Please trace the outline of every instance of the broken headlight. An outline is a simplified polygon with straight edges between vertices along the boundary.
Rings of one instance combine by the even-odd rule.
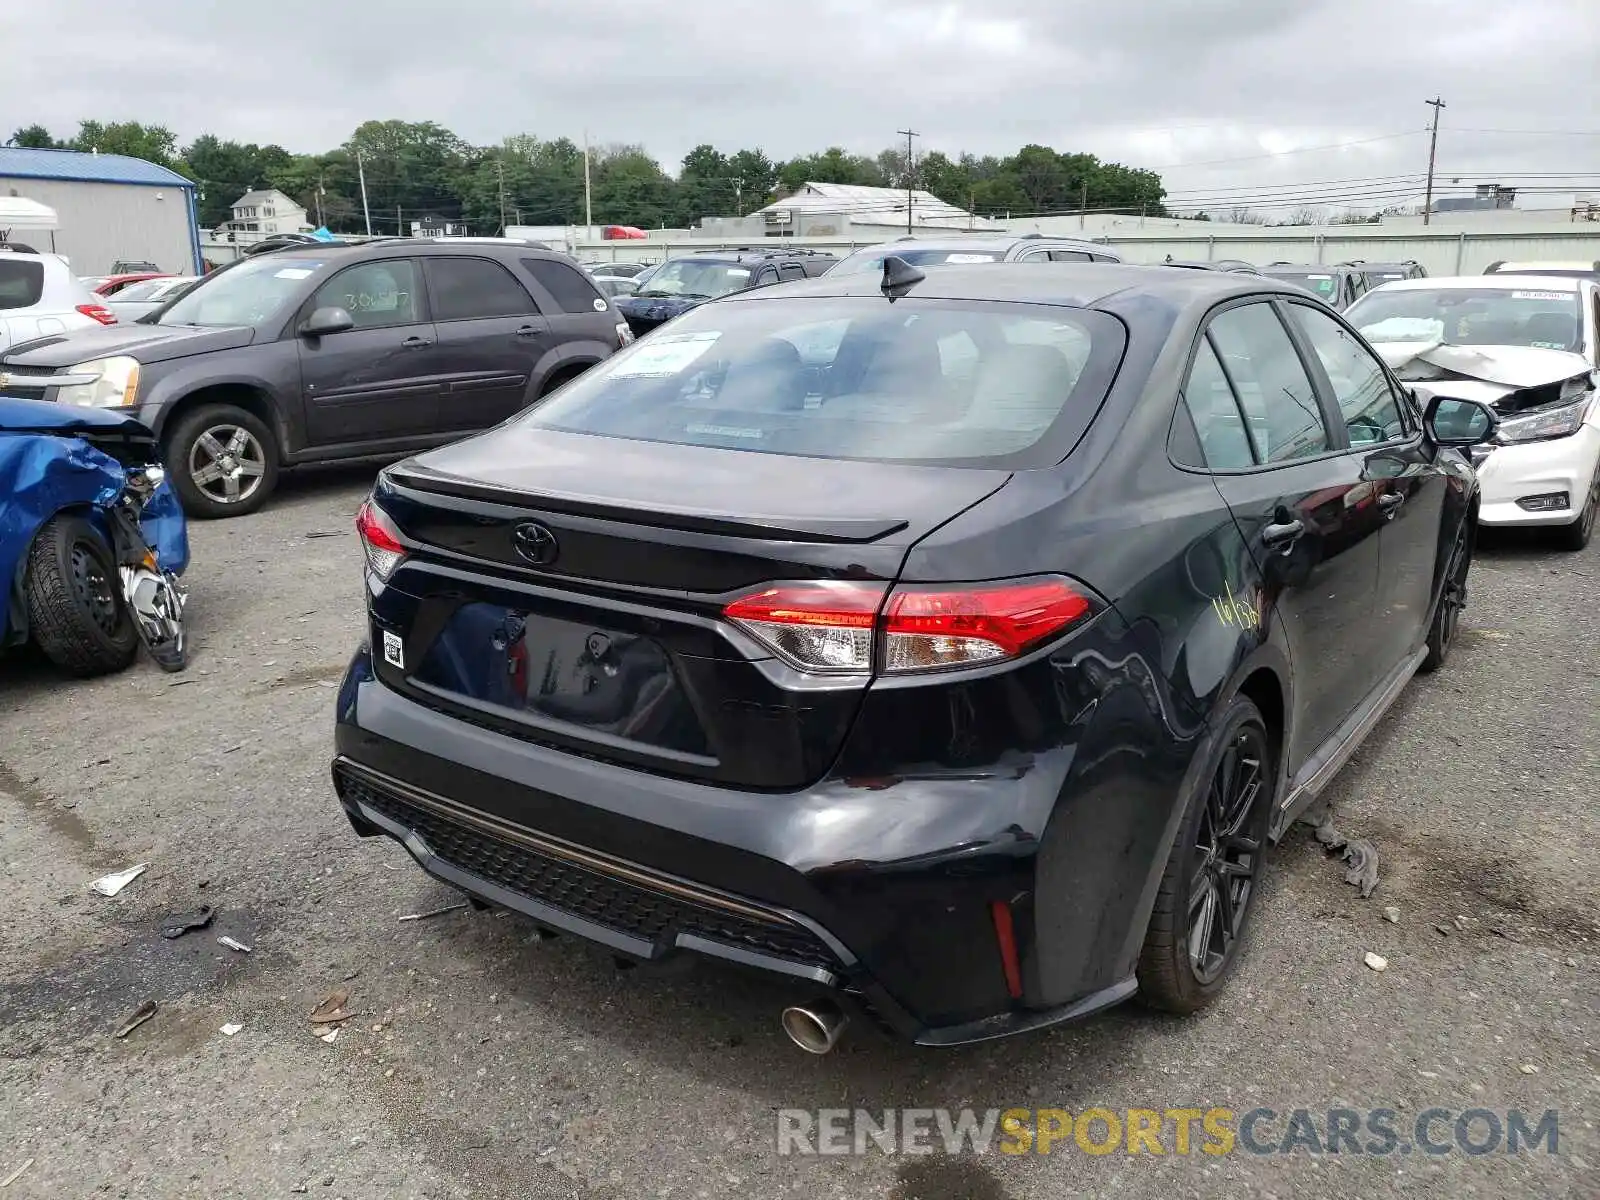
[[[1582,426],[1593,398],[1593,394],[1585,394],[1576,401],[1564,400],[1554,405],[1502,418],[1495,441],[1504,445],[1554,439],[1574,435]]]

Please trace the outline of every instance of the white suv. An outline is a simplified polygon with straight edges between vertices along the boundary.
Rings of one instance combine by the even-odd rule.
[[[117,316],[72,274],[66,261],[58,255],[12,251],[0,246],[0,353],[24,341],[67,331],[117,323]]]

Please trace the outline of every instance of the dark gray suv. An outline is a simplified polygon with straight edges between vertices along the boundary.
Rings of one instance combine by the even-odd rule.
[[[201,517],[237,516],[257,509],[274,490],[280,469],[331,460],[404,455],[498,424],[633,340],[627,325],[575,260],[519,240],[455,238],[296,246],[243,259],[205,278],[183,296],[137,322],[20,343],[0,359],[0,393],[128,411],[153,429],[161,440],[168,469],[189,514]]]

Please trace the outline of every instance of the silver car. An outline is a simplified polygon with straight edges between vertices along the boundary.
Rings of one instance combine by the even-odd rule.
[[[167,303],[182,295],[198,282],[198,277],[179,276],[149,280],[129,285],[107,299],[106,304],[122,322],[134,322],[154,312]]]

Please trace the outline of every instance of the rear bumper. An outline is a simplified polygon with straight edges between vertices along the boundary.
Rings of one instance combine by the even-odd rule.
[[[1003,781],[986,779],[981,797],[970,788],[901,786],[881,792],[832,779],[800,794],[749,793],[650,775],[533,745],[433,711],[379,683],[363,646],[340,689],[334,779],[341,803],[358,832],[393,837],[432,875],[475,896],[637,959],[658,960],[684,951],[760,970],[810,992],[832,994],[902,1037],[927,1045],[951,1045],[1000,1037],[1084,1016],[1132,995],[1131,961],[1112,952],[1078,964],[1070,994],[1044,995],[1033,972],[1031,900],[1016,910],[1027,991],[1021,1001],[1010,996],[990,904],[1033,896],[1037,842],[1016,834],[1038,810],[1044,773]]]
[[[1600,428],[1587,424],[1571,436],[1548,441],[1495,447],[1476,468],[1482,491],[1479,523],[1493,526],[1516,527],[1561,526],[1577,521],[1600,464]],[[1530,511],[1518,504],[1520,499],[1565,492],[1569,500],[1565,508]]]

